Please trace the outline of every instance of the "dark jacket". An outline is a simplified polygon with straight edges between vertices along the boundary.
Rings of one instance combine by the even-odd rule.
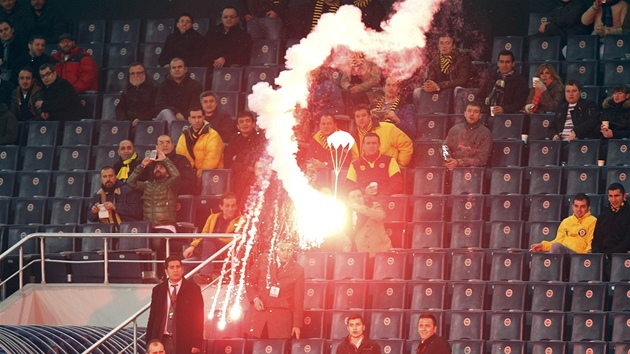
[[[57,77],[53,83],[40,91],[42,97],[43,103],[41,107],[41,111],[49,114],[48,120],[53,121],[75,121],[85,117],[84,109],[80,102],[78,95],[70,83],[61,77]]]
[[[7,45],[8,47],[7,60],[2,63],[2,69],[8,70],[12,70],[18,68],[16,64],[17,59],[28,52],[27,39],[16,31],[13,38]],[[0,49],[3,49],[4,43],[0,43]],[[0,58],[2,58],[1,54]]]
[[[43,84],[39,75],[39,67],[44,64],[51,62],[51,57],[45,53],[39,57],[32,57],[28,52],[16,59],[15,64],[15,70],[11,70],[11,76],[10,81],[17,86],[19,77],[19,73],[22,68],[27,67],[31,68],[33,71],[33,76],[37,81],[38,83]]]
[[[2,79],[0,79],[0,103],[3,103],[10,107],[12,100],[12,95],[16,87],[14,84],[9,81]]]
[[[95,61],[87,51],[79,47],[75,47],[70,51],[68,59],[64,61],[62,52],[60,51],[52,55],[52,61],[55,65],[55,70],[58,76],[66,80],[71,83],[77,93],[82,93],[89,90],[94,91],[98,91],[98,79],[99,69]]]
[[[523,109],[524,105],[529,93],[528,82],[526,78],[515,71],[504,79],[505,83],[503,90],[503,97],[500,103],[494,104],[490,104],[486,101],[486,106],[482,108],[484,112],[488,112],[491,105],[501,106],[505,113],[515,113]],[[501,79],[501,76],[498,70],[493,70],[477,96],[483,100],[486,100],[492,93],[497,80]]]
[[[237,25],[225,32],[223,24],[219,24],[213,28],[209,29],[205,37],[205,52],[203,56],[205,62],[202,66],[212,67],[213,61],[222,56],[225,60],[224,67],[235,65],[245,65],[249,63],[252,43],[251,37],[247,32]]]
[[[630,251],[630,206],[627,201],[617,212],[613,212],[610,207],[604,208],[598,216],[596,222],[592,244],[592,253],[604,253],[609,257],[614,253],[625,253]]]
[[[440,71],[440,57],[435,58],[429,65],[427,79],[431,80],[437,83],[441,90],[450,88],[454,88],[457,86],[466,87],[470,87],[472,83],[472,60],[468,52],[459,49],[455,49],[452,54],[453,59],[451,64],[449,73],[445,74]]]
[[[18,124],[17,120],[6,104],[0,102],[0,145],[8,145],[15,144],[17,140],[18,132]]]
[[[427,338],[427,340],[420,344],[416,350],[417,354],[423,353],[426,354],[451,354],[451,348],[447,340],[442,337],[438,336],[437,334],[433,334],[431,337]]]
[[[379,31],[381,30],[380,24],[385,18],[386,12],[384,7],[379,0],[372,0],[364,7],[359,7],[362,13],[362,21],[366,27]]]
[[[21,1],[16,1],[13,9],[8,13],[4,8],[0,6],[0,22],[5,21],[9,22],[15,30],[15,33],[23,33],[25,36],[29,34],[34,25],[33,19],[29,11],[29,9],[24,6]]]
[[[203,337],[204,329],[204,302],[200,287],[193,282],[183,278],[181,288],[177,293],[176,317],[174,332],[175,344],[177,353],[191,353],[191,348],[194,347],[201,349],[204,341]],[[162,341],[168,315],[167,303],[168,299],[169,283],[166,281],[155,286],[152,291],[151,300],[151,305],[147,324],[146,337],[147,342],[153,339],[157,339]]]
[[[97,191],[92,197],[90,203],[86,207],[86,211],[87,219],[92,222],[99,222],[98,214],[92,214],[92,207],[96,204],[102,203],[106,201],[111,202],[116,206],[116,212],[119,216],[122,222],[137,221],[141,221],[143,217],[142,207],[142,195],[132,189],[122,181],[118,180],[111,191],[106,191],[102,188]]]
[[[571,0],[568,2],[558,0],[551,14],[547,17],[548,23],[545,28],[545,32],[538,35],[551,36],[562,36],[571,35],[590,34],[590,31],[588,27],[582,24],[581,20],[582,14],[586,11],[587,7],[585,2],[580,0]]]
[[[223,141],[227,142],[230,137],[238,132],[235,121],[232,118],[230,114],[224,111],[217,107],[211,116],[205,116],[205,120],[209,123],[211,128],[217,131]]]
[[[599,110],[597,104],[593,101],[580,98],[577,103],[571,115],[574,127],[573,128],[577,138],[580,139],[596,138],[595,130],[599,123]],[[549,138],[552,138],[556,135],[560,135],[563,131],[566,120],[568,107],[568,102],[564,102],[558,107],[553,121],[549,127]]]
[[[244,10],[244,14],[248,14],[255,17],[265,17],[268,11],[273,11],[281,17],[283,17],[287,15],[290,0],[278,0],[280,1],[272,0],[242,0],[242,8],[246,10]]]
[[[149,78],[138,87],[134,86],[128,82],[125,87],[118,105],[117,105],[115,110],[116,114],[116,120],[123,121],[132,121],[136,119],[143,121],[152,120],[156,115],[155,104],[158,92],[158,85],[153,79]]]
[[[30,91],[27,95],[26,99],[23,98],[23,92],[20,87],[16,87],[12,94],[11,111],[19,121],[37,120],[41,120],[40,111],[35,108],[35,102],[42,99],[41,86],[35,81]]]
[[[158,112],[164,109],[168,109],[172,110],[174,114],[181,113],[186,118],[189,114],[188,110],[192,107],[199,104],[199,97],[202,91],[202,87],[200,83],[187,75],[179,85],[169,74],[158,88],[158,92],[155,105]]]
[[[183,34],[177,29],[168,36],[158,59],[159,66],[164,66],[171,63],[170,62],[173,58],[177,57],[182,59],[187,67],[192,67],[203,66],[201,58],[203,51],[204,36],[192,28],[191,28]]]
[[[381,354],[381,348],[379,344],[375,341],[368,338],[365,335],[358,349],[350,341],[349,335],[347,336],[341,344],[337,347],[336,354]]]
[[[144,168],[140,165],[137,166],[131,176],[128,178],[127,183],[130,187],[142,193],[144,221],[151,221],[153,226],[168,224],[174,225],[177,221],[177,197],[181,185],[179,172],[171,160],[167,157],[163,162],[170,177],[160,181],[149,181],[143,182],[139,181],[140,176]],[[147,168],[154,168],[154,164],[150,164]]]
[[[613,139],[622,139],[630,137],[630,99],[624,101],[618,104],[610,97],[605,99],[602,105],[603,109],[600,116],[600,121],[609,121],[609,127],[613,134]],[[595,126],[595,133],[598,138],[602,139],[604,138],[600,131],[600,126]]]
[[[68,24],[58,10],[47,3],[44,3],[40,15],[37,15],[32,5],[29,10],[33,19],[33,26],[31,30],[31,35],[38,34],[44,36],[47,43],[56,43],[61,34],[69,32]]]

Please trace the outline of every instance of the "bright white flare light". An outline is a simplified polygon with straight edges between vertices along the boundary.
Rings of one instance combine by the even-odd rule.
[[[235,303],[232,307],[230,311],[229,316],[232,319],[236,319],[240,318],[242,314],[242,310],[239,303]]]
[[[337,197],[339,175],[342,167],[355,142],[351,134],[347,132],[339,130],[327,137],[327,143],[329,147],[333,169],[334,169],[335,177],[334,196]]]

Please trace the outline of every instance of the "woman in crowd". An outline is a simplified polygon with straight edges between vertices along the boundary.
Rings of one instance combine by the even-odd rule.
[[[527,103],[524,107],[525,112],[531,114],[536,113],[555,112],[557,107],[564,101],[564,86],[561,79],[551,64],[547,63],[543,63],[538,68],[534,79],[533,86],[526,101]]]

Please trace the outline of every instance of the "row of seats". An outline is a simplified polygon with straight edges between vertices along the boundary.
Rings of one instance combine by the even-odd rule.
[[[474,280],[507,281],[519,281],[554,282],[568,280],[572,282],[600,282],[603,278],[604,258],[602,254],[581,254],[571,255],[544,253],[529,253],[524,250],[486,249],[473,248],[465,249],[448,249],[433,248],[421,250],[396,251],[377,253],[372,266],[367,267],[368,261],[366,253],[356,252],[333,253],[319,252],[308,252],[298,255],[298,261],[305,269],[305,278],[310,279],[341,280],[345,279],[358,280],[370,279],[375,280],[440,280],[463,281]],[[613,254],[613,267],[611,282],[630,282],[630,254]]]
[[[493,353],[532,354],[542,354],[554,353],[566,354],[568,349],[574,354],[607,353],[627,353],[630,349],[630,343],[582,342],[547,341],[504,341],[500,340],[490,341],[460,339],[462,340],[449,340],[453,353],[482,354],[489,352]],[[206,352],[239,354],[265,352],[271,354],[281,354],[290,350],[291,353],[309,353],[314,354],[335,353],[342,339],[294,339],[290,341],[286,340],[250,340],[234,338],[230,339],[222,339],[206,340]],[[377,341],[384,353],[399,354],[410,354],[415,353],[421,340],[385,339],[378,339]],[[343,338],[344,334],[340,330],[341,336],[333,338]]]

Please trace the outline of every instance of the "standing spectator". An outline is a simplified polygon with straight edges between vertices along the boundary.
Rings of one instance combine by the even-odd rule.
[[[515,113],[522,109],[528,96],[528,83],[527,79],[515,71],[515,59],[513,53],[508,50],[504,50],[498,53],[497,71],[491,71],[486,81],[477,96],[485,99],[485,106],[482,112],[490,112],[492,115],[506,113]]]
[[[81,104],[78,96],[71,84],[63,78],[57,77],[53,64],[45,64],[40,67],[39,73],[45,86],[41,93],[41,100],[35,101],[35,108],[41,111],[40,117],[45,120],[60,121],[64,121],[79,120],[85,116],[84,110]]]
[[[294,245],[289,241],[283,240],[278,243],[273,255],[261,254],[253,264],[248,274],[246,293],[251,305],[246,322],[247,334],[257,338],[290,338],[294,336],[299,339],[303,320],[304,300],[304,268],[294,260]]]
[[[481,111],[481,104],[474,102],[470,102],[467,106],[464,115],[466,121],[453,126],[449,131],[443,145],[448,146],[451,156],[443,164],[450,170],[456,167],[478,166],[482,167],[486,165],[490,157],[492,150],[492,136],[490,130],[482,124],[481,120],[482,116]]]
[[[234,65],[245,65],[249,63],[252,41],[251,36],[239,26],[239,17],[236,8],[228,6],[222,10],[221,17],[221,23],[214,27],[209,29],[205,36],[205,40],[204,44],[205,50],[203,57],[207,62],[202,66],[215,67],[228,67]]]
[[[622,26],[628,10],[628,5],[626,1],[622,0],[595,0],[592,6],[587,9],[583,14],[581,18],[582,24],[588,26],[593,25],[593,35],[599,35],[600,37],[604,37],[609,34],[623,34]]]
[[[113,167],[106,166],[101,169],[100,174],[101,188],[93,195],[91,200],[87,207],[87,218],[90,222],[113,223],[117,232],[121,221],[122,222],[139,221],[143,219],[141,194],[133,190],[126,184],[117,178]],[[106,213],[100,213],[102,208]]]
[[[370,354],[381,354],[381,350],[380,346],[376,341],[372,340],[365,335],[366,328],[363,317],[358,314],[353,314],[347,317],[347,325],[348,335],[338,347],[337,346],[336,354],[353,354],[357,353]]]
[[[158,89],[157,83],[152,79],[147,80],[145,67],[142,63],[136,62],[129,67],[129,79],[125,86],[118,105],[116,107],[116,120],[123,121],[131,121],[134,128],[140,121],[149,121],[156,117],[155,102],[157,97]]]
[[[150,309],[145,340],[150,341],[156,339],[162,343],[168,354],[177,354],[200,353],[203,347],[204,319],[204,300],[199,286],[183,277],[184,271],[180,257],[170,256],[164,260],[164,270],[167,280],[155,286],[152,291]]]
[[[200,96],[200,102],[202,107],[205,120],[210,123],[210,127],[217,131],[225,143],[231,136],[237,132],[236,125],[230,114],[218,107],[218,97],[213,91],[203,91]]]
[[[55,63],[55,68],[57,75],[71,83],[77,93],[83,93],[87,91],[98,91],[98,77],[99,69],[95,61],[87,51],[77,46],[74,37],[67,33],[59,35],[59,46],[60,50],[56,53],[52,55],[52,62]]]
[[[253,39],[265,39],[280,40],[282,36],[283,19],[287,14],[290,0],[242,0],[242,4],[245,11],[245,18],[247,25],[248,32]]]
[[[10,110],[8,106],[4,103],[0,103],[0,145],[11,145],[17,143],[18,131],[18,124],[17,120],[15,116]]]
[[[176,25],[177,30],[168,36],[158,59],[159,66],[167,66],[172,65],[172,60],[176,58],[181,58],[190,67],[202,66],[201,57],[204,46],[203,45],[204,37],[192,27],[194,21],[192,15],[185,13],[178,17]]]
[[[68,27],[67,23],[59,11],[44,0],[30,0],[31,5],[30,10],[34,20],[34,24],[30,34],[33,35],[38,34],[44,36],[45,39],[51,43],[53,43],[58,36],[68,31]]]
[[[384,96],[380,97],[376,102],[371,105],[374,114],[382,121],[388,122],[393,124],[403,131],[411,140],[415,139],[416,131],[416,122],[415,115],[413,111],[413,106],[405,103],[400,94],[400,82],[390,77],[385,79],[383,87]]]
[[[7,21],[21,36],[28,37],[34,24],[32,16],[24,5],[20,1],[14,0],[2,0],[0,3],[0,22]]]
[[[595,227],[592,244],[592,253],[605,253],[605,281],[610,279],[612,255],[614,253],[625,253],[630,251],[630,212],[630,207],[627,202],[627,196],[624,186],[618,183],[611,183],[607,189],[609,206],[601,211],[598,217]]]
[[[541,23],[538,30],[538,35],[547,36],[556,36],[579,35],[588,34],[588,27],[582,24],[581,18],[586,9],[586,5],[584,1],[580,0],[557,0],[556,4],[550,15],[547,17],[547,21]]]
[[[532,114],[538,112],[555,112],[557,108],[564,100],[564,87],[561,79],[551,64],[547,63],[543,63],[538,67],[535,77],[539,78],[539,80],[535,80],[534,84],[526,101],[527,103],[524,108],[527,113]]]
[[[621,84],[613,87],[612,92],[612,96],[605,99],[602,105],[603,109],[600,118],[600,122],[608,122],[607,126],[603,123],[600,127],[598,138],[603,140],[600,146],[600,155],[599,159],[605,160],[607,155],[609,139],[625,139],[630,137],[630,95],[627,86]]]
[[[223,155],[224,145],[222,140],[217,131],[211,128],[209,123],[205,121],[201,108],[197,107],[192,107],[188,119],[190,125],[184,129],[178,141],[176,149],[176,153],[186,157],[190,163],[197,172],[197,176],[201,176],[203,170],[208,169],[212,169],[223,168]]]
[[[36,101],[41,100],[41,87],[38,82],[34,79],[34,71],[27,67],[19,70],[18,82],[19,86],[13,91],[11,109],[13,113],[19,121],[27,121],[40,119],[40,112],[36,109],[35,104]],[[0,92],[2,87],[0,83]]]
[[[34,35],[30,37],[28,44],[28,52],[19,57],[15,60],[14,67],[11,73],[11,83],[18,84],[18,75],[21,68],[27,67],[31,68],[33,72],[37,73],[40,66],[51,62],[51,57],[44,52],[46,43],[44,38],[40,35]],[[41,80],[37,74],[35,78],[41,84]]]
[[[2,69],[0,67],[0,104],[4,103],[8,106],[10,106],[12,102],[12,94],[15,90],[15,85],[11,82],[7,80],[2,79],[1,76]]]
[[[346,243],[343,250],[345,252],[353,251],[364,252],[368,252],[372,261],[377,252],[388,252],[391,248],[391,241],[385,229],[384,222],[387,215],[380,204],[376,202],[367,203],[363,195],[362,190],[358,187],[353,187],[348,192],[348,203],[351,213],[349,237],[350,242]]]
[[[175,120],[186,120],[184,114],[187,114],[190,108],[198,104],[198,98],[202,91],[202,87],[199,82],[191,78],[184,60],[179,58],[175,58],[170,61],[170,73],[159,86],[155,106],[159,112],[155,119],[157,121],[166,121],[170,123]]]
[[[350,65],[343,72],[341,83],[342,88],[349,91],[351,100],[354,105],[363,104],[368,105],[382,95],[380,91],[381,70],[374,62],[366,60],[363,52],[357,52],[352,54]]]
[[[10,70],[14,69],[17,59],[28,52],[25,36],[19,33],[15,33],[15,31],[11,24],[7,21],[0,21],[0,42],[2,45],[3,51],[0,60],[0,67],[6,70]]]

